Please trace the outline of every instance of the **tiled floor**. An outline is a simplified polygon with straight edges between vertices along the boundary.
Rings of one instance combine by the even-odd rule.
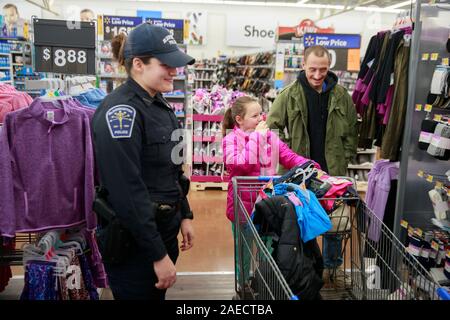
[[[191,191],[189,197],[191,208],[194,213],[194,222],[195,238],[194,247],[190,250],[186,252],[181,252],[177,264],[177,271],[182,272],[200,272],[223,271],[234,271],[234,261],[233,240],[230,221],[226,217],[225,213],[226,207],[226,197],[227,193],[223,191],[209,190],[205,191]]]

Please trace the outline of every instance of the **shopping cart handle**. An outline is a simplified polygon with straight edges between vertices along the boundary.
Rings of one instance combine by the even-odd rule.
[[[446,289],[442,288],[439,288],[436,290],[439,297],[443,300],[450,300],[450,294]]]
[[[259,176],[257,177],[258,181],[262,181],[267,182],[274,179],[281,177],[279,176]]]

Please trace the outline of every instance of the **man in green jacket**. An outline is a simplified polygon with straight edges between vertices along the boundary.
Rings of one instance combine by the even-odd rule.
[[[355,108],[351,98],[346,89],[337,84],[338,78],[330,69],[331,57],[328,51],[323,46],[313,46],[306,49],[304,55],[303,69],[295,82],[284,88],[274,102],[268,115],[267,124],[272,129],[278,129],[281,137],[289,146],[293,150],[300,155],[311,159],[319,163],[322,169],[333,176],[345,176],[347,172],[347,167],[356,153],[357,145],[357,117]],[[325,236],[323,240],[323,246],[324,268],[333,269],[342,264],[341,243],[341,237]]]

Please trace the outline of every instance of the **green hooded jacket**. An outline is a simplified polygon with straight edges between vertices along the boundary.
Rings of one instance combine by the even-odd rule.
[[[325,156],[328,168],[329,174],[335,176],[347,176],[347,166],[356,154],[357,144],[357,119],[356,110],[350,96],[345,88],[337,84],[330,93],[328,105],[328,117],[326,129],[325,148]],[[310,157],[310,142],[307,128],[308,120],[308,111],[307,102],[302,85],[297,80],[295,82],[283,89],[274,102],[269,112],[267,120],[267,125],[272,129],[278,129],[280,138],[287,143],[290,148],[298,154],[308,158]]]

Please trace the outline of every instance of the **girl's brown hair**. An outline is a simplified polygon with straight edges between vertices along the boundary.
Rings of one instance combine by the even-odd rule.
[[[125,58],[124,53],[124,49],[127,37],[125,34],[122,33],[114,37],[111,43],[113,56],[115,60],[120,64],[118,65],[124,66],[128,75],[130,75],[130,73],[133,63],[133,59],[135,58],[139,58],[146,65],[149,63],[152,56],[139,57],[135,57]]]
[[[227,109],[225,113],[222,125],[222,135],[225,136],[228,130],[233,129],[236,124],[236,116],[244,117],[246,112],[246,107],[248,104],[257,102],[257,100],[249,96],[242,96],[235,101],[231,107]]]

